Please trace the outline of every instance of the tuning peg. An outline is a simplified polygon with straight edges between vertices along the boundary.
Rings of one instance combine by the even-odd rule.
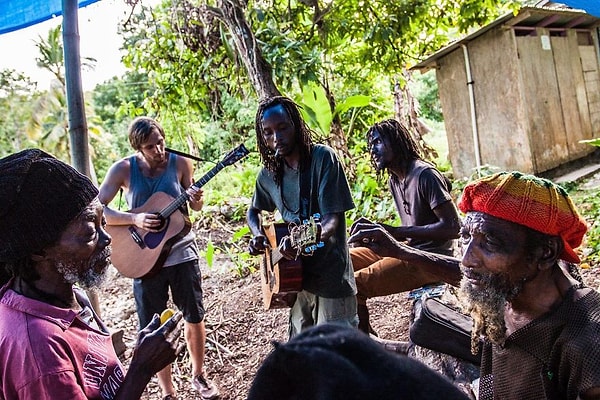
[[[304,251],[306,252],[304,253],[310,253],[314,252],[317,248],[317,246],[316,245],[313,245],[306,247]]]
[[[305,253],[311,253],[315,251],[319,248],[324,247],[324,243],[322,241],[307,247],[304,249]]]

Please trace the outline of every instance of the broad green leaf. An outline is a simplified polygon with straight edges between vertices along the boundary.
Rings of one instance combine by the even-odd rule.
[[[302,105],[306,108],[309,113],[310,117],[317,126],[319,131],[325,135],[328,134],[333,117],[330,106],[323,88],[313,82],[311,82],[303,87]]]
[[[372,99],[370,96],[362,95],[355,95],[346,98],[343,102],[339,103],[336,107],[335,115],[342,114],[351,108],[356,107],[365,107],[369,105]]]

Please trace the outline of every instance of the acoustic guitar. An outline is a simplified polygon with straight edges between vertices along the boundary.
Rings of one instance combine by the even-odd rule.
[[[302,266],[300,256],[293,260],[285,259],[279,250],[278,245],[283,237],[289,235],[293,247],[301,253],[310,254],[323,245],[320,241],[321,227],[318,223],[320,215],[316,214],[299,225],[280,223],[272,224],[265,227],[265,234],[271,247],[265,253],[261,261],[261,282],[264,310],[291,307],[295,301],[297,293],[302,290]]]
[[[191,225],[185,205],[190,196],[185,190],[181,195],[175,198],[163,192],[156,192],[141,206],[128,211],[134,213],[154,213],[160,218],[161,223],[158,231],[149,231],[139,228],[134,225],[107,225],[106,229],[112,237],[112,246],[113,252],[111,258],[113,266],[124,276],[131,278],[143,278],[157,273],[163,265],[173,244],[190,232]],[[227,166],[231,165],[247,156],[249,152],[242,143],[229,153],[208,172],[192,185],[197,188],[201,188],[220,171]]]

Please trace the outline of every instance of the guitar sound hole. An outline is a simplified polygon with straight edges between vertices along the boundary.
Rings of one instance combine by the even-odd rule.
[[[159,217],[160,223],[157,229],[159,231],[164,229],[166,225],[166,219],[161,215],[157,213],[156,215]]]

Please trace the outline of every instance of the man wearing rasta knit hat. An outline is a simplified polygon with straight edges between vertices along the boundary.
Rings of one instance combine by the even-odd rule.
[[[465,215],[461,232],[461,297],[474,320],[473,339],[474,345],[484,340],[479,387],[479,399],[600,399],[600,294],[577,280],[572,272],[579,258],[576,252],[586,231],[586,225],[565,190],[550,181],[517,172],[503,172],[476,180],[466,186],[458,205]],[[388,256],[405,257],[407,253],[419,263],[455,263],[459,261],[409,249],[378,231],[372,231],[373,247]],[[349,239],[360,241],[366,234]]]
[[[181,316],[177,315],[161,326],[158,314],[138,338],[127,374],[115,353],[108,329],[93,310],[85,292],[74,285],[90,288],[98,285],[110,263],[110,237],[104,229],[103,207],[97,198],[98,191],[89,179],[68,165],[39,149],[29,149],[0,159],[0,267],[3,271],[0,292],[0,399],[26,399],[48,400],[60,398],[83,399],[136,399],[140,397],[152,375],[176,358]]]
[[[548,235],[559,236],[562,240],[564,248],[558,258],[577,264],[580,260],[574,249],[580,245],[587,228],[585,222],[576,210],[571,200],[565,190],[548,180],[522,174],[518,172],[503,172],[484,178],[465,187],[459,206],[462,212],[477,211],[519,224]]]

